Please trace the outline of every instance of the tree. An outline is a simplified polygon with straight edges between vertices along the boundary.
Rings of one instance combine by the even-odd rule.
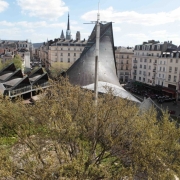
[[[16,140],[14,144],[10,143],[9,150],[5,151],[4,146],[0,146],[1,149],[4,148],[3,154],[0,155],[1,159],[0,164],[2,168],[3,172],[0,173],[0,177],[13,177],[17,179],[85,179],[121,179],[126,176],[130,179],[160,179],[165,180],[173,179],[174,174],[180,177],[180,149],[179,140],[180,130],[176,128],[175,123],[169,121],[169,116],[165,111],[161,119],[157,119],[156,112],[152,107],[148,112],[138,115],[138,106],[130,101],[112,96],[111,93],[100,96],[97,107],[94,106],[93,93],[88,91],[83,90],[79,87],[70,85],[67,79],[62,79],[58,82],[52,82],[52,86],[44,94],[43,98],[32,106],[22,104],[21,100],[17,100],[15,103],[3,98],[0,99],[0,116],[1,138],[7,137],[14,137]]]
[[[0,69],[1,69],[7,66],[12,63],[14,63],[16,68],[18,69],[18,68],[22,69],[22,60],[20,56],[18,55],[14,55],[16,56],[12,59],[8,60],[7,59],[4,63],[0,64]]]

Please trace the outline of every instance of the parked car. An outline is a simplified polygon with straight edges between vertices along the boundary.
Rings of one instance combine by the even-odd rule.
[[[177,113],[173,110],[169,110],[168,113],[170,114],[174,114]]]

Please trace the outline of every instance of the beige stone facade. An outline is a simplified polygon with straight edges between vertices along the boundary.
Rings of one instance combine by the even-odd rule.
[[[116,64],[117,68],[117,73],[119,80],[121,83],[125,82],[129,82],[127,81],[131,78],[130,77],[132,66],[132,57],[134,53],[133,54],[133,49],[131,48],[121,47],[117,47],[115,51]]]
[[[134,54],[132,60],[132,74],[131,78],[135,80],[136,81],[142,82],[151,85],[155,85],[159,83],[159,85],[163,85],[162,82],[162,81],[158,81],[159,75],[159,71],[161,68],[161,71],[165,70],[165,65],[166,67],[167,63],[161,60],[162,54],[165,51],[169,48],[174,48],[178,47],[169,42],[160,43],[157,41],[151,40],[149,41],[144,43],[140,45],[136,45],[135,47]],[[164,78],[165,80],[165,74],[162,73],[162,77],[160,74],[160,78]],[[162,66],[160,69],[159,65],[163,65]]]
[[[56,39],[52,42],[53,41],[48,41],[48,42],[43,44],[40,48],[38,53],[39,55],[39,57],[45,65],[46,68],[52,67],[54,63],[54,65],[61,64],[65,65],[67,68],[71,66],[80,56],[86,45],[87,41],[85,40],[70,40],[60,39]]]

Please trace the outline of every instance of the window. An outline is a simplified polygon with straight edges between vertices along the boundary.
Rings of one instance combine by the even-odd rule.
[[[160,45],[157,45],[157,50],[160,50]]]
[[[151,63],[151,59],[150,58],[149,63]]]
[[[144,65],[144,69],[146,69],[146,65]]]
[[[151,70],[151,66],[149,66],[149,70]]]
[[[165,67],[163,67],[163,71],[165,71]]]
[[[122,58],[123,60],[123,56],[122,54]]]
[[[144,62],[147,62],[146,58],[145,60],[144,58]]]
[[[142,68],[142,65],[140,65],[140,68]]]
[[[128,66],[126,66],[126,70],[128,70]]]
[[[141,77],[139,77],[140,82],[141,81]]]
[[[168,81],[172,80],[171,79],[171,75],[168,76]]]
[[[142,62],[142,58],[141,57],[140,62]]]
[[[174,82],[176,82],[176,78],[178,77],[174,76]]]
[[[145,82],[145,78],[143,78],[143,82]]]
[[[162,61],[160,61],[160,64],[162,64]]]
[[[70,48],[67,49],[70,50]]]
[[[149,72],[148,75],[149,76],[152,74]]]
[[[74,56],[76,56],[76,53],[74,53]]]
[[[161,77],[161,74],[159,74],[159,77]]]
[[[170,59],[171,64],[173,61],[173,59]]]
[[[68,63],[70,63],[70,58],[68,58]]]
[[[74,51],[76,51],[76,48],[74,48]]]
[[[68,56],[70,56],[70,53],[68,53]]]
[[[61,62],[63,62],[63,58],[61,58]]]
[[[178,67],[175,67],[175,75],[177,73],[178,69]]]
[[[139,71],[139,74],[141,74],[141,71]]]
[[[61,56],[63,56],[63,53],[61,53]]]
[[[127,55],[127,58],[129,58],[129,55]]]
[[[171,73],[172,69],[172,67],[169,67],[169,73]]]
[[[176,63],[178,63],[178,59],[176,59]]]
[[[176,56],[177,59],[179,57],[179,53],[177,53]]]
[[[162,67],[161,66],[159,70],[161,71]]]
[[[60,49],[63,50],[63,48]]]

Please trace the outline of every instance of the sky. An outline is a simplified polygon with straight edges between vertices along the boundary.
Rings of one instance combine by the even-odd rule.
[[[98,5],[99,2],[100,21],[113,22],[113,29],[115,46],[128,46],[132,47],[145,41],[152,40],[152,39],[161,41],[159,42],[171,41],[176,45],[180,45],[180,0],[106,0],[0,0],[0,39],[5,40],[27,40],[33,43],[43,42],[60,37],[61,32],[63,29],[65,34],[67,27],[67,23],[68,11],[70,16],[70,27],[73,40],[77,31],[81,31],[81,39],[88,39],[94,26],[94,24],[84,24],[97,19]]]

